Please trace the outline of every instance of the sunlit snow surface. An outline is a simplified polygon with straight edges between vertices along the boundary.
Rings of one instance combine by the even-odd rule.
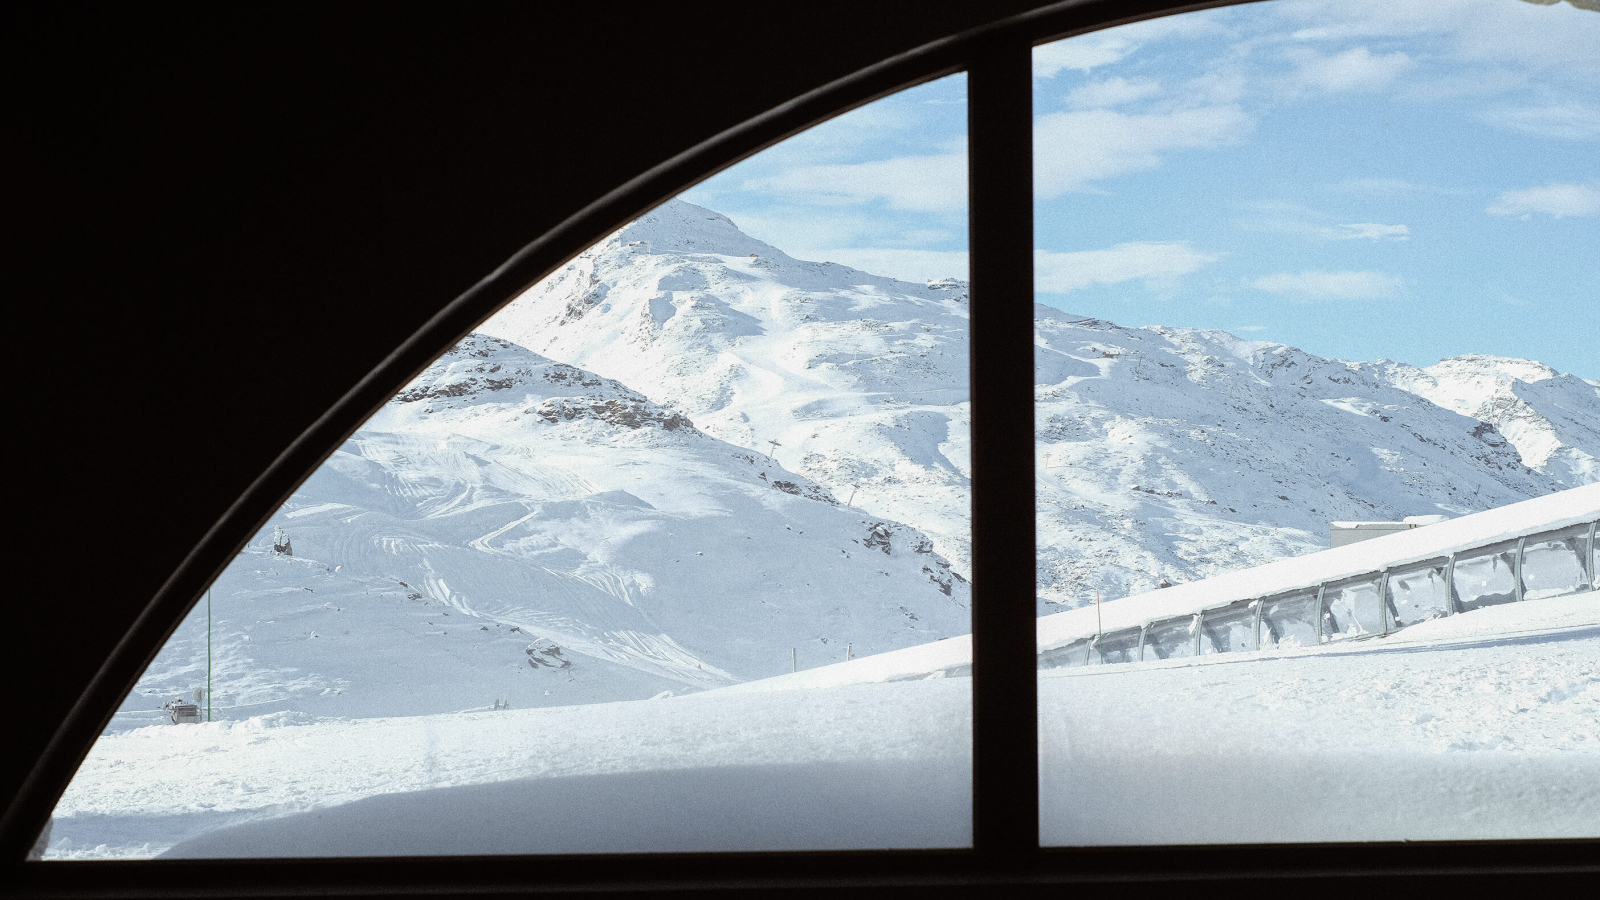
[[[967,678],[938,679],[763,691],[735,688],[665,699],[556,708],[349,720],[277,714],[239,722],[142,728],[102,738],[58,807],[48,858],[551,852],[959,846],[970,841],[970,698]],[[1044,672],[1040,684],[1043,839],[1049,845],[1600,836],[1600,599],[1591,594],[1492,608],[1429,623],[1387,640],[1285,653],[1241,653],[1190,660]]]

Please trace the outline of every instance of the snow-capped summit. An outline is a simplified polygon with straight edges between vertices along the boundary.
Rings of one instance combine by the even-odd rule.
[[[1375,364],[1396,385],[1424,397],[1441,406],[1493,425],[1517,450],[1525,464],[1570,487],[1600,481],[1600,383],[1565,374],[1534,361],[1479,354],[1469,354],[1446,359],[1424,369],[1386,361]]]
[[[730,219],[682,201],[672,201],[619,231],[534,287],[483,326],[484,331],[619,381],[688,416],[705,433],[772,458],[829,488],[839,499],[877,515],[916,520],[941,553],[963,572],[967,566],[967,286],[953,279],[922,285],[876,276],[840,264],[800,261],[737,231]]]

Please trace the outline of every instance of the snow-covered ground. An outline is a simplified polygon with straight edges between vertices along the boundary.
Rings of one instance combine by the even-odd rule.
[[[384,854],[959,846],[970,840],[970,681],[951,677],[816,687],[787,676],[761,691],[758,683],[664,699],[569,707],[351,720],[277,714],[235,722],[142,728],[102,738],[58,808],[48,858]],[[1410,637],[1309,649],[1041,672],[1041,834],[1048,845],[1600,836],[1600,599],[1592,594],[1494,607],[1417,626]]]

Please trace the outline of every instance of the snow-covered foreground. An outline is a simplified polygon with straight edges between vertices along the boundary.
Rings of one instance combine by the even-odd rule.
[[[970,681],[954,678],[816,687],[784,677],[791,690],[753,690],[759,683],[658,700],[400,718],[301,720],[285,715],[204,725],[146,727],[102,738],[58,807],[48,858],[584,852],[962,846],[970,840]],[[1407,636],[1283,653],[1261,652],[1040,673],[1042,832],[1047,845],[1600,836],[1600,602],[1591,594],[1491,608],[1415,627]]]

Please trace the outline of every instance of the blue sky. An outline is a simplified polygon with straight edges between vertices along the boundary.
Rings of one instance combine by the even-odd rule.
[[[1039,301],[1124,324],[1204,326],[1346,359],[1392,358],[1421,366],[1468,351],[1531,358],[1590,379],[1600,378],[1600,74],[1600,13],[1507,0],[1277,1],[1155,20],[1045,45],[1035,50],[1036,266]],[[875,102],[770,149],[686,193],[685,198],[730,215],[742,228],[802,258],[829,259],[901,278],[965,275],[965,78],[955,75]]]

